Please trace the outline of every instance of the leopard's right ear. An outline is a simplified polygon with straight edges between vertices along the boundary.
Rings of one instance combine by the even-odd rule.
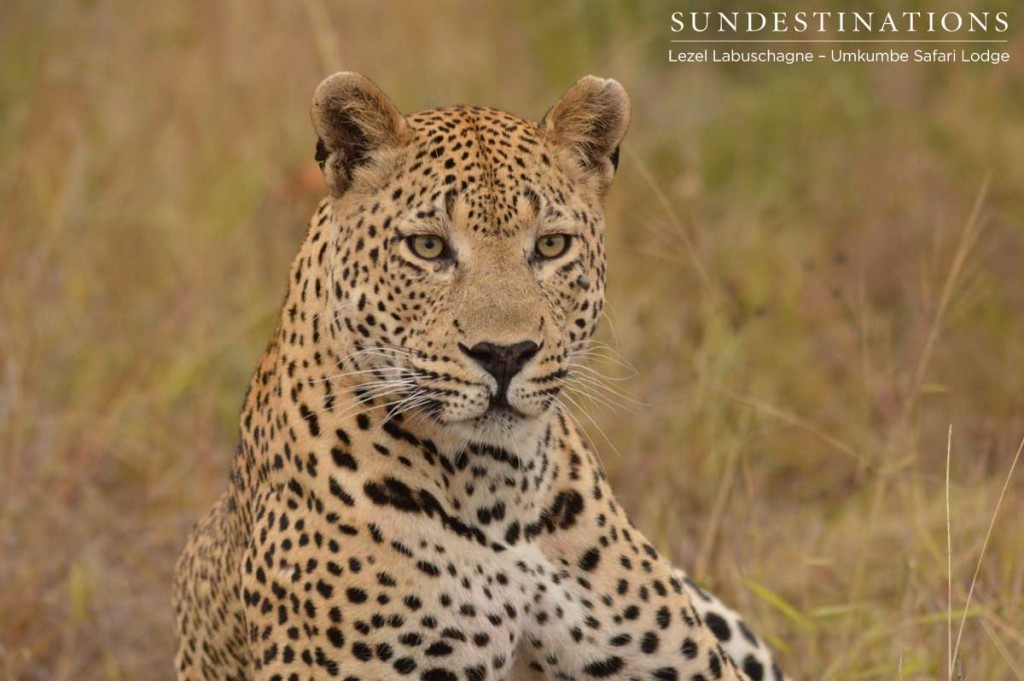
[[[409,128],[404,118],[388,97],[368,78],[354,72],[338,72],[321,81],[314,94],[310,114],[318,139],[315,158],[323,171],[329,192],[338,197],[350,187],[355,170],[389,148],[397,148],[403,141]]]
[[[600,78],[590,75],[582,78],[549,110],[539,126],[545,138],[567,150],[576,166],[588,177],[597,179],[600,192],[605,193],[617,168],[620,145],[627,131],[631,118],[630,99],[621,85],[616,80]]]

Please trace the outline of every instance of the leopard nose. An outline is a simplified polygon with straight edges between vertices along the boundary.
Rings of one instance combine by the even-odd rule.
[[[505,403],[507,387],[512,379],[525,365],[532,358],[538,353],[540,346],[532,341],[523,341],[509,345],[500,345],[488,342],[478,343],[469,348],[459,342],[459,346],[462,351],[474,360],[497,380],[497,390],[494,398],[500,403]]]

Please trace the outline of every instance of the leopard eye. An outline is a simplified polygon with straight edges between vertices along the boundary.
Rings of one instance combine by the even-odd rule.
[[[442,257],[448,253],[448,246],[444,239],[437,235],[413,235],[406,238],[406,241],[411,251],[417,256],[425,260],[436,260]]]
[[[544,259],[552,259],[557,258],[565,254],[569,247],[571,242],[571,236],[564,234],[552,234],[543,236],[536,242],[535,249],[537,256]]]

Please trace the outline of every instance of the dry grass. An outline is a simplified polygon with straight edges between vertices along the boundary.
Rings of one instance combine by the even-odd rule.
[[[652,539],[749,615],[773,639],[791,672],[808,679],[930,679],[948,676],[950,596],[965,679],[1024,678],[1024,475],[1010,480],[990,536],[986,534],[1024,428],[1024,279],[1020,262],[1024,243],[1024,55],[1016,42],[1008,67],[672,67],[664,62],[668,6],[532,2],[439,11],[428,3],[88,2],[5,2],[0,50],[0,679],[168,679],[172,629],[167,590],[173,562],[188,528],[224,485],[243,388],[270,332],[289,263],[320,190],[306,110],[313,87],[328,72],[344,67],[369,73],[407,110],[455,101],[479,101],[538,117],[578,74],[615,75],[635,98],[634,125],[609,209],[611,262],[610,309],[602,337],[638,371],[620,386],[647,406],[636,411],[594,410],[619,456],[594,432],[619,495]],[[949,468],[951,554],[946,552],[946,437],[954,425]]]

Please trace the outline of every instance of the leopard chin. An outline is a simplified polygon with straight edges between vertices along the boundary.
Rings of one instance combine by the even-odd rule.
[[[490,407],[480,415],[450,424],[450,428],[457,436],[469,441],[501,447],[513,447],[522,448],[522,443],[534,442],[541,433],[543,418],[546,412],[536,415],[529,415],[507,405],[496,405]]]

